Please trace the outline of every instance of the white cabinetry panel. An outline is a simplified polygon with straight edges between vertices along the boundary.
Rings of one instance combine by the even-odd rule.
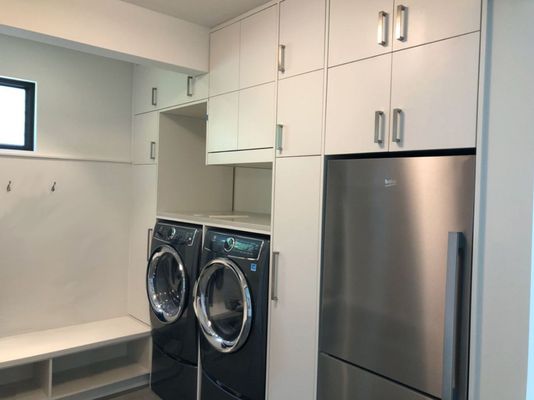
[[[209,152],[237,150],[239,99],[239,91],[230,93],[210,98],[208,104],[208,130],[207,151]]]
[[[239,87],[244,88],[268,82],[274,81],[276,74],[276,52],[278,32],[277,31],[278,24],[277,23],[278,11],[276,5],[259,12],[241,21],[241,37],[239,61]]]
[[[331,66],[390,52],[392,48],[393,6],[393,0],[331,0],[330,7],[329,66]],[[384,31],[379,29],[380,23],[384,23]],[[379,43],[382,39],[382,32],[384,43]],[[379,13],[385,13],[382,17]]]
[[[388,151],[388,135],[390,99],[391,53],[381,56],[336,67],[329,69],[326,120],[325,154],[333,154],[359,153]],[[376,112],[382,112],[380,120],[376,120]],[[375,135],[376,123],[378,123],[378,141]],[[418,85],[414,85],[418,90],[422,90]]]
[[[479,53],[479,33],[472,34],[395,53],[393,59],[391,108],[401,110],[397,129],[392,122],[391,150],[413,150],[475,147],[476,141]],[[397,130],[400,142],[393,142]]]
[[[275,84],[274,82],[239,91],[239,108],[238,149],[241,150],[273,147],[275,122]]]
[[[285,46],[284,51],[284,58],[283,62],[284,72],[279,72],[279,77],[284,78],[319,69],[324,66],[325,16],[326,4],[325,0],[285,0],[280,3],[280,45]]]
[[[278,124],[282,125],[282,131],[280,149],[277,153],[278,156],[320,155],[322,144],[321,138],[323,115],[323,69],[313,72],[296,76],[279,81],[278,100]]]
[[[133,157],[133,164],[153,164],[157,162],[157,149],[159,130],[159,112],[155,111],[153,112],[136,115],[133,118],[132,158]]]
[[[396,23],[393,44],[393,49],[396,50],[444,39],[479,30],[481,23],[481,0],[449,0],[445,1],[435,0],[395,0],[395,18],[400,17],[399,22],[403,21],[404,27]],[[406,38],[398,41],[397,36],[399,28]],[[404,12],[399,9],[405,7]]]
[[[239,89],[239,68],[240,34],[240,23],[235,23],[210,34],[210,67],[209,90],[209,95],[213,96]]]
[[[321,180],[321,157],[316,157],[302,157],[280,158],[276,160],[273,248],[280,255],[272,261],[277,264],[275,277],[277,281],[278,300],[271,302],[268,384],[268,400],[315,399],[317,353],[318,351],[319,269],[320,267],[319,256]]]

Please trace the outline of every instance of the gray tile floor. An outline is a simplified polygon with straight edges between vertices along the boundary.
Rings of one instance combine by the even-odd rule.
[[[147,387],[141,389],[128,392],[110,397],[106,397],[106,400],[160,400],[160,398],[155,394]]]

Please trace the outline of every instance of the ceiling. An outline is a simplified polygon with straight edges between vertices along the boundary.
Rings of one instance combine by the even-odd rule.
[[[122,0],[157,12],[169,15],[207,27],[213,27],[219,24],[235,17],[260,5],[268,2],[271,0]]]

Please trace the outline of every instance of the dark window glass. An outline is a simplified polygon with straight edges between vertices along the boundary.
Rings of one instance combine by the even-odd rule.
[[[0,78],[0,148],[6,149],[27,150],[34,150],[34,128],[35,106],[35,83],[4,78]]]

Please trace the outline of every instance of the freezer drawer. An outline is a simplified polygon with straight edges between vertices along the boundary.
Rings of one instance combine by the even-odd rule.
[[[428,400],[432,399],[421,394],[359,368],[343,362],[324,354],[319,354],[318,400]]]
[[[326,202],[320,340],[321,351],[434,397],[449,399],[453,390],[457,399],[464,399],[466,386],[472,232],[474,197],[475,157],[471,155],[449,156],[397,157],[329,160],[327,167]]]

